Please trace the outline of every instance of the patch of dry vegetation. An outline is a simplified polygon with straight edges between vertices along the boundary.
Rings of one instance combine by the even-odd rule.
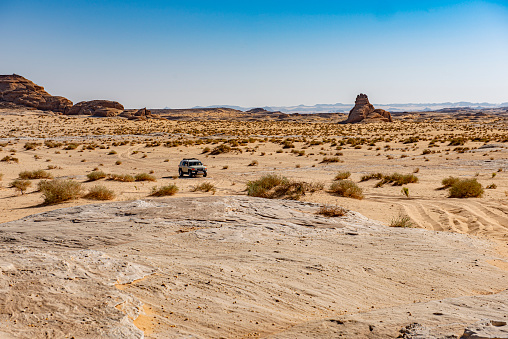
[[[39,182],[38,186],[38,190],[42,192],[44,200],[44,204],[48,205],[55,204],[71,200],[77,199],[81,197],[83,192],[82,185],[78,182],[68,179],[55,179],[50,181],[46,180]]]

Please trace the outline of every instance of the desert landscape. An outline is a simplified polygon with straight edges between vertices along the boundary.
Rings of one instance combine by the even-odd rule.
[[[312,338],[508,338],[508,284],[508,117],[507,108],[447,110],[391,114],[370,104],[367,95],[359,94],[350,113],[292,114],[255,109],[247,112],[226,108],[164,110],[126,109],[120,103],[101,100],[77,103],[51,95],[25,78],[13,75],[2,78],[0,109],[0,273],[0,338]],[[207,176],[179,176],[179,163],[183,158],[198,158],[207,168]]]

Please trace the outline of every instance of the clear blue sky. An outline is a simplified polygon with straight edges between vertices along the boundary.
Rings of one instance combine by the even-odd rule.
[[[219,1],[204,0],[156,1],[22,1],[0,0],[0,74],[20,74],[43,86],[53,95],[62,95],[74,101],[97,99],[115,99],[128,107],[185,107],[220,104],[251,106],[289,105],[344,102],[352,103],[359,92],[367,93],[373,103],[394,103],[464,101],[501,103],[508,101],[508,1],[436,1],[432,0],[412,1]]]

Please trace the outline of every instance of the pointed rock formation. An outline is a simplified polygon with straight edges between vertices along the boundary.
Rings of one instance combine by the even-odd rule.
[[[351,110],[347,119],[344,123],[356,123],[364,121],[365,122],[392,122],[392,120],[390,112],[380,109],[375,109],[373,105],[370,103],[366,94],[361,93],[357,97],[355,102],[355,106]]]
[[[37,109],[58,112],[67,113],[72,106],[73,103],[69,100],[60,96],[53,96],[46,92],[43,87],[37,85],[31,81],[19,75],[13,74],[11,75],[0,75],[0,102],[5,102],[21,106],[30,107]]]

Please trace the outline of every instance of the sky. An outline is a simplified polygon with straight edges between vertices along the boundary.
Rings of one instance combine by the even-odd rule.
[[[235,105],[247,107],[353,103],[357,93],[367,93],[372,103],[429,103],[462,101],[499,103],[508,101],[508,0],[476,1],[431,0],[411,1],[285,1],[225,1],[217,0],[141,1],[75,0],[49,1],[0,0],[0,74],[19,74],[44,87],[50,94],[64,96],[76,103],[83,100],[106,99],[118,101],[128,108],[179,108],[214,105]]]

